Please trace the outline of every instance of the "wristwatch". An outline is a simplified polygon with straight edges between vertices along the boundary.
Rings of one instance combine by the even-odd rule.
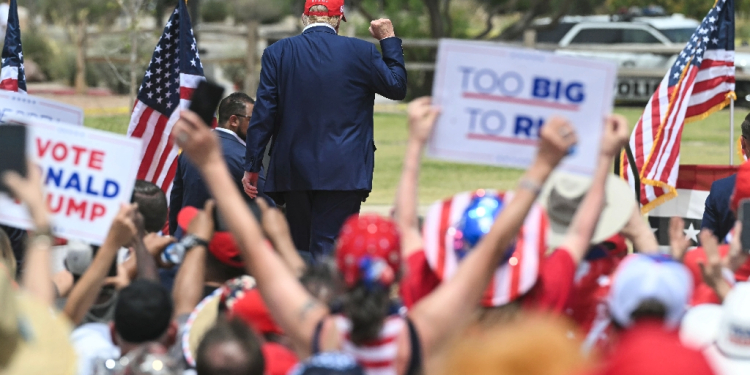
[[[191,234],[188,234],[181,239],[179,243],[186,251],[198,246],[204,246],[207,250],[210,243]]]

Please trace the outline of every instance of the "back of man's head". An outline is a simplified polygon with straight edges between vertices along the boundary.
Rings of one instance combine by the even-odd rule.
[[[114,314],[114,328],[121,339],[132,344],[138,344],[153,341],[158,341],[167,331],[170,325],[173,312],[173,303],[169,292],[159,283],[152,281],[139,279],[134,281],[128,286],[119,292]]]
[[[312,24],[319,23],[324,23],[329,25],[335,28],[339,27],[341,20],[341,16],[333,16],[315,15],[309,14],[311,15],[303,15],[303,22],[304,26],[308,26]],[[315,5],[309,8],[309,13],[326,13],[330,10],[324,5]]]
[[[141,180],[137,180],[134,188],[132,202],[138,204],[138,209],[144,219],[145,230],[150,233],[155,233],[160,231],[164,226],[167,220],[168,212],[167,198],[164,192],[156,185],[150,182]]]
[[[743,137],[750,141],[750,113],[748,113],[745,118],[741,125],[741,132]]]
[[[219,113],[218,126],[225,127],[227,123],[232,115],[244,115],[248,104],[255,104],[255,101],[251,97],[244,93],[240,92],[236,92],[231,94],[222,100],[219,105]]]
[[[240,320],[235,319],[229,322],[220,321],[206,333],[198,347],[196,355],[196,369],[198,375],[263,375],[265,368],[265,361],[259,340],[252,330]]]

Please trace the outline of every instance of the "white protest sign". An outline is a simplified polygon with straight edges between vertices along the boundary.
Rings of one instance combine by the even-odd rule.
[[[56,236],[68,239],[78,239],[94,244],[102,244],[121,203],[130,202],[139,164],[142,141],[133,138],[74,125],[32,118],[21,118],[14,116],[11,120],[27,124],[27,157],[40,168],[45,189],[47,206],[52,214],[52,230]],[[33,229],[33,224],[25,206],[19,204],[5,194],[0,194],[0,223],[24,229]]]
[[[47,99],[8,91],[0,90],[0,121],[6,121],[11,116],[25,116],[31,118],[39,118],[49,120],[55,122],[60,122],[78,125],[83,125],[84,117],[83,109]]]
[[[569,119],[576,129],[579,143],[563,161],[561,169],[578,174],[593,174],[599,150],[604,116],[612,112],[616,67],[613,63],[477,42],[442,40],[439,49],[433,96],[434,104],[441,108],[441,115],[431,138],[427,152],[428,156],[446,160],[523,168],[530,166],[535,156],[540,128],[548,118],[556,114]]]

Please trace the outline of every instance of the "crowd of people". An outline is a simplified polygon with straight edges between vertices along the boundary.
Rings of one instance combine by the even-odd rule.
[[[750,296],[741,268],[748,259],[740,244],[741,225],[737,224],[725,246],[707,229],[700,234],[703,257],[694,261],[679,218],[671,223],[671,254],[660,254],[653,233],[640,215],[632,193],[609,171],[614,157],[629,139],[626,120],[614,115],[604,120],[598,167],[590,179],[555,171],[576,141],[574,127],[563,118],[551,118],[541,129],[537,157],[512,191],[479,190],[459,193],[430,207],[421,222],[417,214],[421,154],[439,114],[429,98],[419,98],[408,106],[409,139],[392,217],[353,215],[342,225],[333,255],[325,261],[306,262],[295,248],[284,213],[261,198],[248,199],[227,166],[217,131],[213,131],[195,114],[185,110],[173,131],[185,158],[204,180],[209,193],[202,207],[183,206],[171,224],[173,236],[162,234],[168,215],[166,195],[150,183],[138,181],[132,203],[122,206],[101,247],[68,241],[64,272],[52,274],[50,252],[55,243],[37,169],[31,167],[26,178],[9,171],[2,179],[13,195],[27,205],[35,224],[16,260],[8,235],[0,231],[0,298],[0,368],[7,374],[391,374],[740,374],[750,368],[750,322],[745,312]],[[733,201],[750,198],[750,163],[739,168]]]

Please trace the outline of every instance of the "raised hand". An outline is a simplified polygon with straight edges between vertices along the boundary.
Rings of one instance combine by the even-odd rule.
[[[244,192],[251,198],[256,198],[258,194],[258,188],[257,190],[258,183],[259,173],[247,172],[247,170],[244,174],[242,181]]]
[[[573,128],[567,119],[556,116],[549,119],[541,128],[536,159],[536,163],[541,163],[546,167],[553,169],[557,166],[564,157],[568,155],[569,151],[577,142],[577,137]]]
[[[113,243],[117,248],[126,246],[131,244],[133,240],[137,235],[138,231],[133,219],[137,213],[138,205],[136,204],[122,204],[120,209],[116,216],[110,228],[108,235],[115,242]]]
[[[215,226],[213,218],[213,214],[215,207],[215,200],[207,200],[204,206],[204,210],[198,211],[198,213],[189,224],[187,229],[187,233],[191,234],[205,241],[209,242],[213,238]]]
[[[672,217],[670,220],[669,232],[671,255],[676,260],[682,262],[691,242],[689,238],[684,233],[684,228],[685,228],[683,219],[679,217]]]
[[[180,114],[180,119],[175,125],[172,131],[173,138],[194,165],[199,168],[206,168],[215,163],[219,163],[223,162],[219,141],[217,140],[216,136],[197,114],[188,110],[183,110]]]
[[[609,115],[605,121],[602,143],[600,152],[603,156],[611,158],[618,154],[622,148],[626,145],[629,139],[629,128],[626,120],[623,116],[617,115]]]
[[[431,105],[431,97],[421,97],[411,102],[408,107],[409,137],[410,139],[418,141],[422,144],[426,142],[432,132],[437,118],[440,112],[439,110]]]
[[[379,19],[371,22],[369,30],[374,39],[381,40],[391,37],[395,37],[395,33],[393,25],[390,19]]]
[[[25,178],[13,171],[7,171],[1,177],[3,182],[13,196],[25,204],[28,208],[37,230],[48,230],[50,224],[48,211],[45,203],[40,170],[30,162],[27,162],[27,175]]]
[[[706,284],[714,290],[722,301],[732,287],[723,276],[723,270],[722,263],[718,248],[718,241],[710,230],[704,229],[699,234],[700,241],[706,255],[706,261],[699,261],[699,266],[703,280]]]

